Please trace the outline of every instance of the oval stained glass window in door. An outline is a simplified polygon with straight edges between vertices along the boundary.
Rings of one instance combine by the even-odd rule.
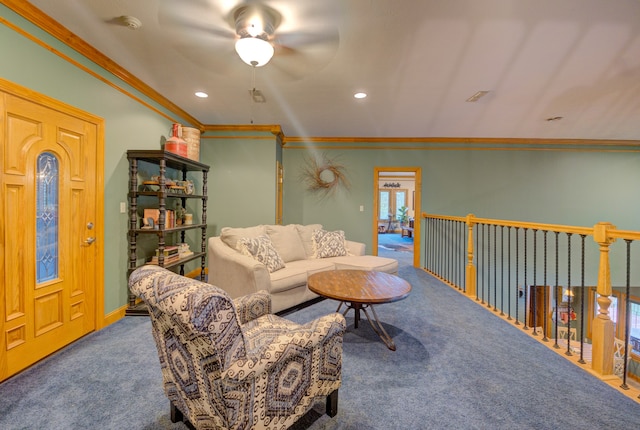
[[[58,160],[55,155],[49,152],[44,152],[37,157],[36,187],[36,282],[41,283],[58,278],[59,254],[58,242],[59,230],[58,210],[59,198],[59,175]]]

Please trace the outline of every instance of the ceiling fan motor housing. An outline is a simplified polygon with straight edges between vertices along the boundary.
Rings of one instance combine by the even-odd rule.
[[[256,37],[268,41],[279,25],[281,21],[281,15],[275,10],[264,5],[251,5],[247,6],[242,6],[235,10],[233,14],[233,18],[235,23],[236,32],[240,38],[251,37]]]

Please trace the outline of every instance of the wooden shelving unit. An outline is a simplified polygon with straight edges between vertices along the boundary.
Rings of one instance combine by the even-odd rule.
[[[179,269],[179,274],[184,275],[184,264],[199,258],[201,263],[200,279],[205,280],[206,245],[207,177],[210,166],[163,150],[128,150],[127,155],[129,163],[129,190],[128,194],[129,212],[129,228],[128,233],[129,243],[128,276],[134,270],[144,264],[151,255],[145,255],[138,245],[141,238],[150,236],[157,238],[158,265],[170,269]],[[180,242],[185,242],[187,231],[201,229],[200,250],[192,249],[193,254],[185,258],[165,264],[164,259],[164,251],[167,237],[176,233],[180,235]],[[182,207],[186,207],[187,201],[200,200],[200,213],[194,214],[198,222],[190,225],[180,225],[166,229],[168,203],[176,199],[180,201]],[[142,228],[142,218],[139,213],[140,198],[152,203],[159,211],[157,224],[154,229]],[[165,185],[171,175],[180,175],[182,181],[192,180],[201,182],[201,188],[190,194],[173,190]],[[159,177],[157,190],[149,190],[139,181],[140,162],[147,162]],[[147,315],[148,311],[144,305],[136,303],[136,297],[129,291],[127,315]],[[140,259],[144,260],[141,264]]]

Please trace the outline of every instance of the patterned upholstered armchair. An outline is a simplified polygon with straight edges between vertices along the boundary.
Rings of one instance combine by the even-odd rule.
[[[336,313],[319,318],[302,326],[271,314],[271,302],[267,292],[260,292],[233,300],[222,290],[212,285],[181,276],[157,266],[143,266],[132,273],[129,280],[130,290],[148,304],[163,377],[164,389],[170,401],[172,422],[187,419],[196,429],[286,429],[312,408],[317,397],[326,397],[326,412],[333,417],[337,412],[337,393],[341,383],[342,345],[345,323],[343,316]]]

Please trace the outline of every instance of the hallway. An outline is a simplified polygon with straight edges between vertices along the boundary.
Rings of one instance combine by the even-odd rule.
[[[393,258],[399,261],[399,267],[412,266],[413,262],[413,238],[401,237],[401,234],[378,234],[378,255],[382,257]]]

